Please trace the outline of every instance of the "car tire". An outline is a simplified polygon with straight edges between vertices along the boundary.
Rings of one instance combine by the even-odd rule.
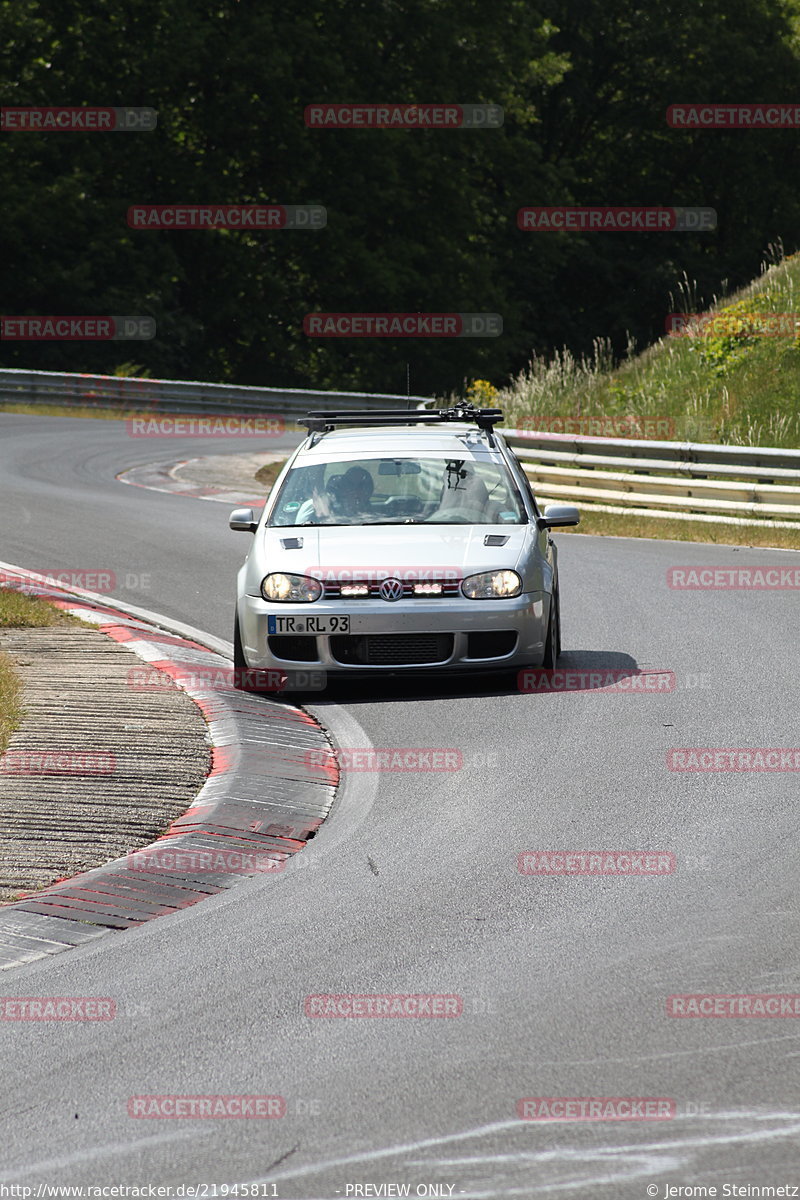
[[[546,669],[552,669],[556,667],[561,650],[560,600],[557,582],[551,600],[549,621],[542,666]]]
[[[247,684],[248,665],[245,659],[242,645],[238,610],[235,614],[233,638],[233,659],[234,671],[233,675],[234,687],[240,690],[250,692],[258,690]]]
[[[242,645],[239,618],[237,609],[234,619],[233,646],[233,661],[235,667],[247,667],[244,657]]]

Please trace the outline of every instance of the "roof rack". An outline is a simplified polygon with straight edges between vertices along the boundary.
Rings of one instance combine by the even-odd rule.
[[[458,422],[473,423],[491,435],[495,424],[503,418],[501,409],[478,408],[469,403],[463,403],[447,409],[425,410],[353,410],[311,411],[297,423],[307,427],[310,433],[327,433],[339,425],[379,426],[427,424]]]

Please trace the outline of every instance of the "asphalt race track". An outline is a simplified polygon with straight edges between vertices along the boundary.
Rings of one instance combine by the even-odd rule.
[[[664,1195],[668,1185],[800,1185],[797,1019],[677,1019],[667,1015],[666,998],[674,993],[800,993],[796,886],[798,773],[673,773],[664,760],[672,747],[798,747],[798,591],[676,591],[666,585],[669,566],[800,565],[795,553],[563,535],[559,539],[565,667],[647,666],[675,672],[676,688],[667,693],[520,694],[508,680],[341,688],[308,708],[346,746],[458,748],[461,771],[366,774],[349,783],[320,835],[283,875],[258,878],[173,917],[5,975],[4,996],[113,996],[120,1014],[108,1023],[2,1021],[2,1184],[38,1185],[266,1184],[259,1194],[294,1199],[406,1194],[467,1197]],[[130,439],[123,422],[1,414],[0,424],[0,559],[37,571],[110,569],[117,577],[116,597],[230,640],[236,572],[248,538],[228,531],[226,506],[123,486],[114,475],[139,463],[261,448],[252,439]],[[675,853],[676,872],[656,877],[544,877],[517,873],[517,854],[539,850],[648,850]],[[462,997],[462,1015],[449,1019],[341,1019],[306,1017],[303,998],[324,993],[444,994]],[[129,1117],[128,1098],[143,1095],[281,1095],[287,1114],[279,1120],[160,1120]],[[517,1101],[525,1097],[654,1097],[674,1101],[672,1120],[535,1122],[517,1119]]]

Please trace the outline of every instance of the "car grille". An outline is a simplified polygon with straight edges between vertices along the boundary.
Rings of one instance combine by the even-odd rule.
[[[403,588],[402,599],[427,600],[437,600],[460,595],[460,580],[427,580],[421,577],[419,580],[403,581]],[[326,581],[324,587],[323,598],[355,603],[371,599],[382,599],[379,591],[381,580],[376,581],[364,580],[369,589],[368,595],[358,596],[341,596],[341,590],[342,584],[363,582],[358,580],[343,580],[341,581]],[[429,595],[414,595],[414,582],[437,582],[442,584],[442,593]]]
[[[343,665],[365,665],[376,666],[399,665],[422,665],[445,662],[450,658],[453,652],[454,639],[452,634],[402,634],[398,635],[340,635],[331,637],[329,643],[332,656]]]

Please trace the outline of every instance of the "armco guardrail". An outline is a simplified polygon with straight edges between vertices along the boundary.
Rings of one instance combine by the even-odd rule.
[[[800,450],[581,436],[503,429],[504,438],[514,449],[541,500],[569,500],[596,511],[720,523],[800,529]],[[65,405],[110,405],[124,409],[219,413],[255,413],[300,416],[313,407],[387,408],[427,407],[436,402],[421,396],[284,389],[0,368],[0,401]]]
[[[125,409],[217,413],[252,413],[300,416],[311,408],[346,406],[369,408],[417,406],[426,401],[426,397],[352,392],[331,392],[294,389],[278,389],[197,382],[35,371],[5,368],[0,370],[0,402],[73,406],[109,405]]]
[[[569,501],[597,511],[629,514],[633,509],[643,516],[800,529],[800,450],[724,445],[599,438],[502,429],[503,435],[521,462],[540,500]]]

